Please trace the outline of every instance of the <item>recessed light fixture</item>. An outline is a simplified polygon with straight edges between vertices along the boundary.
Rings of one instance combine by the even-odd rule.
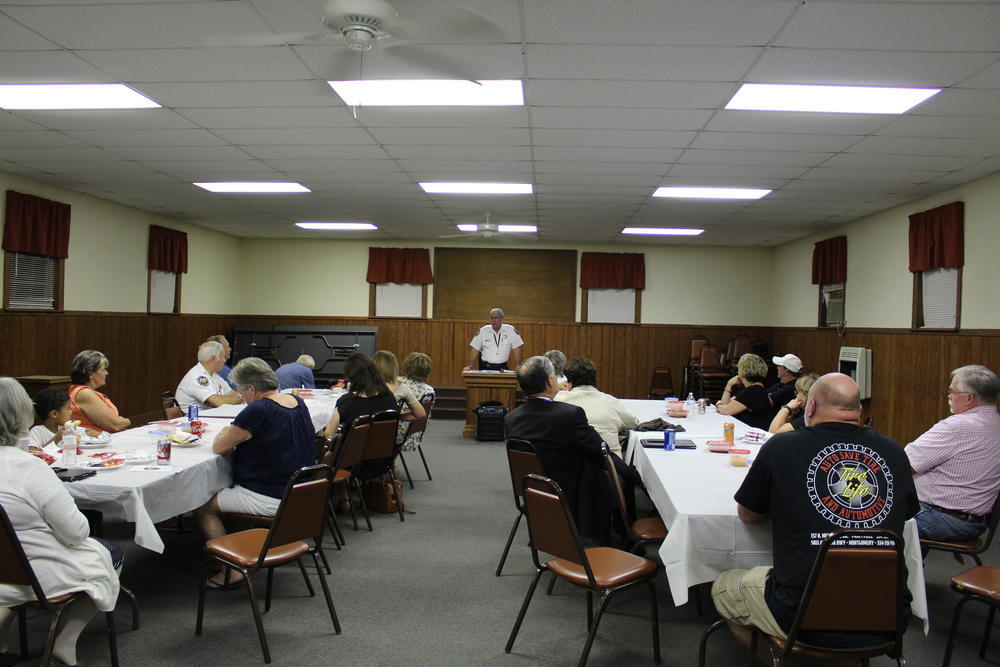
[[[523,183],[500,183],[478,182],[420,182],[420,186],[426,193],[433,194],[532,194],[533,189],[531,184]]]
[[[478,225],[474,223],[462,223],[457,225],[458,229],[463,232],[474,232],[478,231]]]
[[[650,235],[687,236],[697,236],[703,233],[705,229],[687,228],[656,228],[634,227],[627,227],[621,230],[621,234]]]
[[[658,187],[652,197],[672,198],[717,199],[758,199],[770,193],[770,189],[730,188],[708,187]]]
[[[898,88],[863,86],[762,84],[744,84],[727,104],[725,109],[779,111],[883,114],[901,114],[941,91],[933,88]]]
[[[372,223],[358,222],[296,222],[295,225],[303,229],[312,230],[342,231],[361,230],[376,230],[379,228]]]
[[[327,82],[348,106],[522,106],[524,102],[522,81],[518,80],[490,80],[476,81],[437,79],[427,79],[421,80],[402,79],[394,80],[331,81]]]
[[[500,224],[497,228],[498,232],[505,233],[533,233],[537,232],[537,226],[533,225]]]
[[[48,110],[71,109],[112,109],[157,108],[160,104],[122,83],[107,83],[103,84],[0,84],[0,109],[43,109]]]
[[[214,193],[296,193],[311,192],[309,189],[296,182],[197,182],[192,184]]]

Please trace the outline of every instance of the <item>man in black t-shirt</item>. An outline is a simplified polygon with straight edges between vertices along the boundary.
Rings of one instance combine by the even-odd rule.
[[[900,444],[860,424],[861,411],[858,385],[846,375],[833,373],[821,377],[810,390],[805,411],[807,428],[776,435],[763,446],[735,497],[740,519],[746,523],[772,520],[773,566],[723,572],[712,587],[713,597],[720,615],[739,624],[756,626],[772,636],[787,637],[822,539],[837,529],[885,528],[902,536],[905,521],[918,513],[919,506],[908,460]],[[801,633],[801,640],[820,646],[843,647],[875,644],[883,638],[866,632]],[[845,582],[845,594],[849,594],[850,582]]]
[[[768,397],[772,410],[772,418],[782,406],[795,398],[795,382],[801,376],[803,365],[799,357],[793,354],[772,357],[772,362],[776,367],[779,381],[767,389]]]

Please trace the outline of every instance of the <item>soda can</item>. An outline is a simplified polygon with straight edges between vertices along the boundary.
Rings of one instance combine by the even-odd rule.
[[[735,436],[734,435],[734,423],[730,422],[725,422],[723,429],[723,440],[730,443],[734,443]]]
[[[190,405],[187,410],[187,417],[189,422],[198,421],[199,417],[199,405]]]
[[[170,440],[166,438],[159,438],[156,444],[156,448],[157,464],[162,465],[169,465],[170,463],[172,446]]]
[[[676,432],[672,429],[668,429],[663,432],[663,446],[664,450],[669,451],[673,451],[675,447],[676,437]]]
[[[698,399],[697,406],[697,410],[698,414],[705,414],[707,409],[707,399],[703,398]]]

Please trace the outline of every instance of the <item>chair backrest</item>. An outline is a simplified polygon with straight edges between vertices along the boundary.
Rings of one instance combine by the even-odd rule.
[[[718,347],[709,343],[702,346],[700,353],[700,365],[703,370],[714,370],[721,369]]]
[[[665,366],[656,366],[653,370],[649,392],[649,398],[663,398],[673,393],[672,376],[670,368]]]
[[[518,511],[522,511],[522,491],[521,481],[527,475],[532,474],[545,477],[545,475],[541,460],[534,446],[528,441],[515,438],[508,438],[506,448],[515,506]]]
[[[709,342],[706,336],[696,335],[691,337],[691,349],[689,363],[696,366],[700,363],[702,348]]]
[[[169,391],[164,391],[161,398],[164,419],[169,420],[181,418],[184,414],[182,409],[179,406],[173,393]]]
[[[399,420],[399,412],[395,410],[384,410],[373,415],[368,430],[368,434],[362,458],[363,461],[392,458],[396,455],[397,447],[396,439]]]
[[[47,599],[35,575],[14,528],[4,508],[0,505],[0,583],[24,586],[30,586],[39,602],[47,603]]]
[[[875,631],[895,634],[896,652],[899,648],[904,628],[903,619],[905,580],[902,539],[892,531],[881,529],[866,530],[837,530],[822,541],[790,631],[784,654],[789,655],[800,630],[855,631]],[[853,595],[845,595],[845,582],[850,582],[851,591],[864,591],[865,604],[859,604]]]
[[[621,481],[612,459],[610,451],[606,444],[602,446],[606,469],[611,485],[611,489],[614,501],[621,515],[623,523],[628,524],[627,505]]]
[[[525,513],[528,523],[532,556],[536,567],[541,567],[538,551],[544,552],[581,566],[587,575],[590,586],[596,588],[596,582],[567,503],[560,487],[556,482],[546,477],[532,474],[525,476],[521,481]]]
[[[421,418],[408,422],[408,428],[403,438],[403,441],[422,433],[426,430],[427,425],[436,396],[432,393],[427,393],[420,400],[421,405],[425,411],[425,416]]]
[[[732,355],[730,355],[730,363],[735,364],[743,354],[752,353],[753,349],[752,340],[748,335],[742,334],[736,336],[733,340],[734,346]]]
[[[333,469],[328,465],[318,464],[299,469],[290,478],[258,560],[258,568],[262,563],[268,550],[300,540],[311,539],[320,547],[324,530],[324,519],[326,504],[333,478]]]
[[[334,457],[337,469],[346,469],[358,465],[362,459],[372,415],[362,415],[356,418],[346,436],[342,441]]]

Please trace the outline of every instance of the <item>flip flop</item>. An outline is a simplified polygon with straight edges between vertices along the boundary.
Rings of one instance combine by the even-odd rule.
[[[232,581],[227,584],[218,584],[209,579],[205,583],[206,589],[212,591],[229,591],[243,586],[243,580]]]

